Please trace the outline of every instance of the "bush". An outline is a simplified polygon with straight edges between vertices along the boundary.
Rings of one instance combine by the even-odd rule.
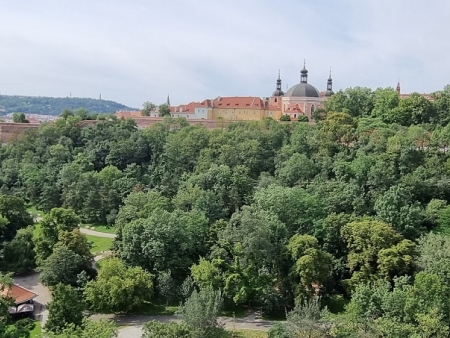
[[[223,327],[217,322],[218,315],[223,303],[222,295],[220,291],[216,291],[209,287],[200,290],[200,291],[195,290],[192,294],[180,308],[180,312],[183,320],[186,324],[190,331],[191,337],[196,338],[213,338],[219,336],[223,331]]]
[[[169,323],[163,323],[155,321],[151,321],[144,324],[143,329],[143,333],[141,338],[190,338],[188,327],[183,323],[177,323],[173,322]]]
[[[297,121],[300,122],[309,122],[309,121],[308,117],[304,115],[300,115],[299,117],[298,115]]]
[[[284,114],[286,115],[282,115],[280,118],[280,121],[291,121],[290,115]]]

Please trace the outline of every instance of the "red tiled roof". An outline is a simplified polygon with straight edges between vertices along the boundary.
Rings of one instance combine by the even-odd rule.
[[[195,113],[195,108],[204,108],[211,107],[211,100],[205,100],[201,102],[192,102],[186,105],[172,106],[170,107],[170,111],[173,113]]]
[[[258,97],[218,97],[213,100],[213,107],[218,108],[245,108],[260,109],[264,109],[265,105],[262,99]]]
[[[12,297],[15,301],[15,305],[20,304],[32,299],[33,299],[38,296],[37,294],[20,286],[16,284],[14,284],[8,289],[4,289],[4,290],[0,292],[0,295],[4,296]]]
[[[287,107],[288,108],[284,110],[287,112],[299,112],[303,113],[303,112],[300,108],[298,104],[291,104]]]
[[[266,110],[273,110],[278,111],[276,110],[281,110],[278,106],[274,105],[270,105],[270,104],[266,106]]]

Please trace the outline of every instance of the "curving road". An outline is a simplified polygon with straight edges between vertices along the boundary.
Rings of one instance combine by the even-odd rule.
[[[116,236],[115,234],[100,232],[93,230],[85,228],[81,228],[80,226],[80,232],[84,234],[98,237],[111,238],[115,238]]]

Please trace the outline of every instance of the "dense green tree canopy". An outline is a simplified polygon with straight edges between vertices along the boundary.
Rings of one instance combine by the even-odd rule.
[[[127,290],[142,290],[133,281],[139,281],[146,285],[145,300],[167,303],[185,300],[198,288],[221,289],[226,307],[245,306],[256,307],[266,314],[280,314],[320,298],[319,305],[330,304],[330,311],[337,311],[334,301],[340,297],[350,302],[339,319],[301,313],[294,320],[311,328],[330,328],[342,335],[375,334],[387,336],[439,336],[448,331],[448,315],[436,300],[439,293],[444,300],[449,276],[446,238],[450,231],[450,140],[448,88],[433,95],[434,101],[416,93],[404,98],[391,88],[373,90],[355,87],[339,92],[328,100],[313,123],[283,122],[267,119],[257,122],[237,122],[211,129],[168,116],[148,129],[138,129],[134,120],[109,117],[95,123],[79,123],[84,119],[93,117],[83,110],[66,111],[52,124],[45,124],[0,148],[0,254],[3,268],[9,271],[33,267],[33,250],[45,284],[55,285],[61,282],[76,286],[88,299],[93,310],[131,311],[140,305]],[[78,230],[79,223],[100,223],[113,227],[117,234],[113,247],[114,265],[96,279],[91,267],[92,257],[88,241]],[[360,299],[382,299],[388,304],[392,295],[417,308],[375,314],[365,308],[359,312]],[[45,213],[42,220],[28,231],[32,221],[25,209],[31,205]],[[419,295],[425,284],[431,304],[413,305],[428,301]],[[370,295],[363,288],[367,285],[377,293]],[[436,295],[429,293],[435,283]]]

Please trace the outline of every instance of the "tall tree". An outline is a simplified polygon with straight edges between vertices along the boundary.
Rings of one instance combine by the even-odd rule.
[[[3,226],[0,226],[0,241],[7,241],[12,240],[15,236],[17,231],[22,228],[26,228],[28,226],[33,224],[33,221],[29,213],[27,212],[24,201],[20,198],[15,196],[7,195],[0,194],[0,214],[2,218],[6,219],[8,223]]]
[[[56,284],[52,292],[52,300],[48,305],[49,312],[48,319],[45,326],[45,329],[55,333],[61,333],[68,325],[73,324],[76,326],[81,326],[83,319],[84,304],[78,292],[70,286],[61,284]]]
[[[162,117],[166,116],[170,116],[171,115],[170,108],[166,103],[159,105],[158,110],[158,115]]]
[[[35,240],[37,261],[39,265],[41,264],[52,254],[53,248],[58,241],[60,231],[66,231],[70,232],[79,227],[80,219],[72,209],[57,208],[53,208],[49,213],[45,215],[39,225],[38,231],[35,236]]]
[[[209,288],[200,289],[200,291],[195,290],[192,294],[180,308],[180,313],[183,320],[186,324],[190,331],[190,336],[194,338],[211,338],[219,336],[223,330],[217,319],[223,303],[223,299],[220,291],[216,291],[209,287]]]
[[[147,101],[143,103],[141,111],[142,116],[150,116],[151,112],[154,110],[155,110],[156,106],[154,103]]]
[[[12,118],[14,123],[29,123],[29,122],[26,118],[25,114],[21,112],[22,113],[13,113]]]
[[[20,229],[17,233],[14,239],[10,242],[6,244],[3,250],[3,254],[4,268],[8,271],[19,273],[29,271],[36,267],[36,255],[34,251],[33,233],[31,227],[26,229]]]
[[[415,267],[415,262],[417,255],[415,246],[413,242],[406,240],[387,224],[382,222],[366,219],[346,224],[341,231],[341,235],[347,243],[347,247],[349,251],[348,258],[348,266],[352,272],[352,276],[348,282],[349,286],[355,286],[361,282],[371,281],[377,279],[380,275],[388,277],[410,273]]]

